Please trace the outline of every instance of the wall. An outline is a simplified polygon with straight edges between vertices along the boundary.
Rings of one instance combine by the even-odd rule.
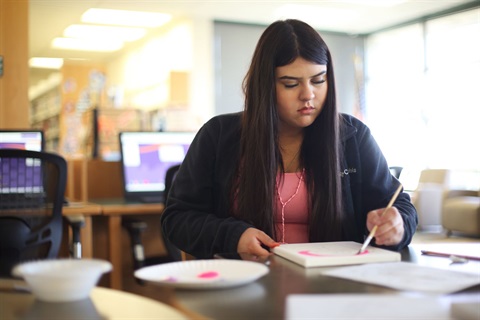
[[[3,75],[0,75],[0,128],[29,128],[28,80],[28,1],[22,1],[0,0],[0,56],[3,57]]]
[[[216,114],[239,111],[243,106],[243,95],[241,85],[257,41],[266,26],[218,22],[200,18],[193,20],[174,20],[166,28],[131,48],[128,52],[115,57],[106,65],[107,87],[111,96],[116,96],[111,105],[119,107],[141,107],[147,110],[170,107],[168,103],[168,79],[170,71],[184,71],[189,73],[188,94],[189,100],[183,111],[170,113],[170,123],[184,122],[189,127],[196,128]],[[340,106],[342,112],[352,113],[356,102],[353,56],[358,52],[363,53],[363,38],[353,38],[347,35],[321,32],[333,53]],[[140,101],[140,93],[144,94],[144,106]],[[153,94],[149,96],[144,93],[149,92]]]
[[[178,124],[174,129],[197,128],[213,114],[213,84],[211,37],[212,23],[206,20],[177,20],[172,22],[160,32],[153,35],[124,54],[113,59],[107,66],[107,85],[110,89],[111,95],[117,95],[111,102],[114,107],[133,107],[145,110],[161,110],[162,116],[168,118],[164,121],[170,124],[170,130],[174,124]],[[188,80],[183,82],[183,88],[170,88],[178,82],[172,81],[172,74],[176,72],[184,72],[188,74]],[[172,101],[172,93],[184,90],[187,101]],[[181,118],[182,128],[178,126]]]
[[[144,40],[107,64],[108,86],[116,88],[119,92],[114,105],[120,107],[139,107],[145,109],[152,109],[165,106],[168,102],[169,75],[171,70],[182,71],[189,71],[192,65],[191,56],[190,26],[188,22],[181,22],[174,25],[170,24],[157,33]]]
[[[242,82],[247,71],[257,42],[265,27],[256,25],[239,24],[224,22],[215,22],[214,27],[214,41],[215,47],[214,51],[215,59],[215,114],[219,114],[237,112],[243,109],[243,99]]]
[[[196,128],[216,114],[240,111],[243,107],[243,96],[241,84],[248,68],[255,46],[265,26],[210,21],[199,18],[195,20],[180,20],[170,23],[168,27],[160,33],[150,38],[110,62],[107,67],[108,82],[111,87],[118,86],[123,92],[123,100],[118,103],[123,106],[137,106],[133,97],[135,93],[147,88],[158,88],[159,96],[145,99],[150,105],[142,106],[146,109],[153,108],[165,109],[171,107],[160,95],[168,96],[168,92],[161,93],[161,87],[165,88],[168,84],[168,72],[175,70],[188,71],[190,76],[189,87],[188,115],[177,109],[166,114],[167,120],[172,128],[180,128],[180,121],[184,126]],[[358,37],[354,38],[347,35],[321,32],[332,52],[335,66],[337,86],[341,111],[352,114],[357,101],[355,79],[354,57],[357,52],[363,53],[363,38]]]
[[[215,114],[241,111],[243,107],[242,81],[247,71],[257,42],[266,26],[240,24],[225,22],[215,22],[214,26],[215,46]],[[331,51],[334,63],[340,111],[352,114],[357,104],[354,58],[357,54],[362,61],[363,58],[363,38],[341,34],[325,32],[320,32]]]
[[[214,81],[215,77],[214,68],[214,47],[213,43],[214,21],[203,19],[197,19],[193,21],[193,32],[192,36],[193,42],[193,61],[190,87],[191,97],[190,101],[191,105],[190,109],[197,121],[202,124],[212,117],[215,113],[215,92]]]

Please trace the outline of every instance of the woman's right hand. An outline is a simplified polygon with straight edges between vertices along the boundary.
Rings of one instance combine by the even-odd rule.
[[[242,253],[247,253],[252,255],[261,256],[268,255],[270,252],[263,248],[262,245],[273,248],[279,245],[279,243],[275,241],[262,231],[258,229],[252,227],[247,229],[241,236],[239,240],[237,248],[237,252]]]

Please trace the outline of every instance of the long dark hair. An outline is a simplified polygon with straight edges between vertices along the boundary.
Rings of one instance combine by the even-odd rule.
[[[340,174],[341,149],[339,139],[339,115],[336,104],[336,95],[333,65],[329,49],[317,31],[304,22],[296,20],[275,21],[263,33],[256,47],[251,64],[243,83],[245,99],[241,136],[240,162],[232,187],[231,193],[234,198],[236,216],[250,223],[275,238],[274,216],[276,209],[276,176],[283,163],[278,143],[278,128],[279,118],[276,104],[275,71],[277,67],[288,65],[299,57],[317,64],[327,65],[327,74],[328,88],[326,101],[320,114],[311,126],[305,128],[304,142],[301,147],[301,160],[306,172],[306,181],[309,198],[309,241],[332,241],[341,239],[342,213],[342,202]]]

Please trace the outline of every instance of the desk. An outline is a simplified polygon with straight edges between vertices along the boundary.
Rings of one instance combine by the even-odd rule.
[[[102,207],[98,204],[79,202],[72,202],[67,205],[64,205],[62,209],[62,214],[65,216],[82,215],[85,220],[85,224],[80,233],[81,240],[82,246],[82,253],[83,257],[89,258],[93,257],[93,243],[92,220],[92,216],[98,215],[102,214]]]
[[[217,290],[180,290],[148,284],[144,286],[138,285],[138,292],[173,307],[192,318],[199,319],[203,317],[211,319],[284,319],[286,297],[291,294],[404,294],[404,292],[384,287],[320,275],[318,270],[323,268],[314,268],[306,269],[289,261],[277,256],[272,256],[269,273],[255,282],[240,287]],[[137,295],[122,293],[116,290],[97,288],[92,292],[91,299],[86,300],[72,308],[68,308],[70,313],[78,307],[82,308],[83,312],[92,312],[93,302],[93,316],[85,315],[93,319],[100,314],[114,318],[118,316],[135,319],[141,318],[142,312],[152,312],[150,318],[167,318],[162,316],[166,309],[163,304],[156,305],[149,299],[143,300]],[[10,319],[9,315],[22,315],[31,310],[35,310],[39,316],[45,308],[51,311],[52,305],[57,312],[61,312],[62,304],[49,304],[37,303],[30,294],[18,293],[5,293],[0,291],[0,319]],[[471,261],[463,265],[450,265],[448,259],[438,257],[424,256],[419,253],[421,246],[414,246],[402,251],[402,260],[420,264],[461,271],[470,270],[480,270],[480,262]],[[451,301],[459,302],[476,300],[480,307],[480,285],[457,293],[443,296]],[[415,295],[422,296],[422,293],[409,293]],[[56,318],[72,318],[60,316]]]
[[[0,318],[5,320],[16,319],[89,319],[93,320],[108,319],[187,319],[186,316],[173,308],[163,303],[133,294],[105,288],[96,287],[92,291],[89,299],[85,299],[71,302],[55,303],[49,303],[38,301],[31,293],[12,292],[0,291]],[[0,284],[3,281],[9,280],[0,280]]]
[[[101,206],[102,211],[102,215],[107,217],[107,222],[108,260],[112,263],[113,269],[109,275],[110,277],[110,287],[116,289],[122,289],[122,279],[123,275],[122,268],[122,241],[120,241],[122,229],[122,216],[129,215],[140,215],[153,214],[160,215],[164,209],[164,205],[161,203],[130,203],[126,202],[122,199],[97,199],[91,201]]]
[[[185,308],[209,318],[218,319],[284,319],[286,297],[291,294],[405,294],[404,292],[384,287],[321,275],[319,271],[325,268],[304,268],[278,256],[272,256],[269,274],[248,285],[236,288],[217,290],[205,290],[199,291],[175,290],[174,294],[177,302]],[[402,252],[402,260],[416,263],[422,265],[426,265],[455,270],[477,270],[480,274],[480,262],[471,261],[463,265],[450,265],[449,259],[421,255],[417,247],[408,248]],[[451,301],[469,301],[473,299],[480,304],[480,285],[461,292],[446,296]],[[422,296],[420,292],[414,292],[410,294]]]

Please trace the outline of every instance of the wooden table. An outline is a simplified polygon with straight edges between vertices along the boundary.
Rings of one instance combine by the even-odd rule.
[[[110,279],[110,287],[116,289],[122,289],[122,279],[123,275],[122,268],[122,264],[123,254],[121,237],[122,235],[122,217],[136,215],[161,215],[164,209],[163,203],[132,203],[126,202],[122,199],[96,199],[91,201],[101,206],[102,215],[107,217],[107,234],[108,260],[112,263],[113,269],[109,275]]]

